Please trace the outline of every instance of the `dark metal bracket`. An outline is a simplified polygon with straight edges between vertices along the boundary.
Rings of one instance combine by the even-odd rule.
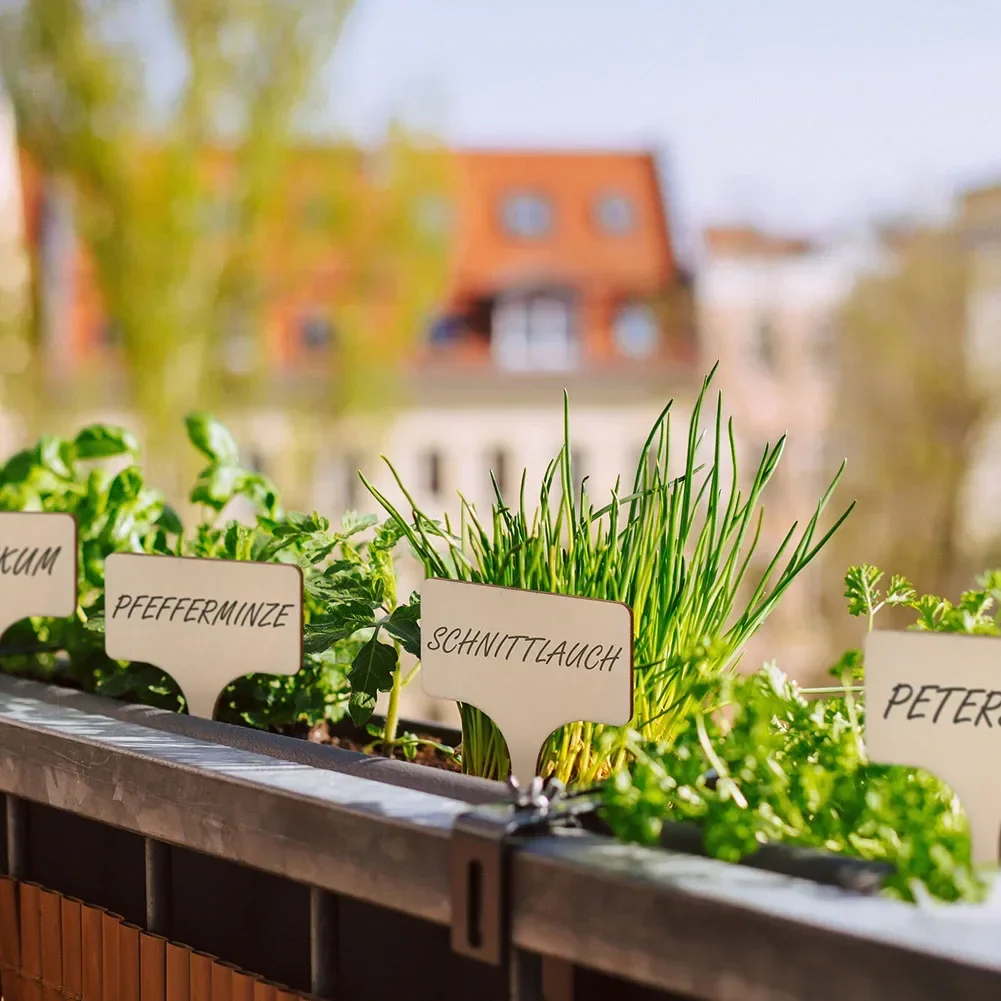
[[[586,792],[567,795],[561,783],[551,780],[544,788],[541,778],[535,778],[526,790],[522,790],[514,779],[509,781],[510,799],[476,808],[457,816],[452,831],[451,866],[451,946],[455,953],[495,966],[507,965],[510,956],[511,892],[511,858],[519,843],[531,837],[580,827],[583,817],[594,812],[597,798]]]

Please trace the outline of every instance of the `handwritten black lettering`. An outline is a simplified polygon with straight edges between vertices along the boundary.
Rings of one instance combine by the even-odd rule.
[[[467,628],[465,635],[458,645],[458,651],[461,655],[465,651],[467,654],[472,651],[473,647],[479,642],[481,633],[477,630],[474,635],[471,629]]]
[[[133,599],[131,595],[125,594],[121,594],[118,598],[112,614],[113,619],[117,616],[119,612],[127,608],[131,605]]]
[[[603,671],[607,668],[610,673],[614,665],[622,651],[622,647],[618,647],[613,650],[609,648],[599,666],[599,670]]]
[[[160,621],[163,615],[171,623],[212,626],[219,625],[254,628],[287,628],[287,617],[295,607],[295,603],[239,602],[235,600],[228,601],[205,597],[165,595],[135,595],[124,593],[117,596],[111,618],[123,617],[130,619],[135,615],[142,621]]]
[[[972,721],[975,717],[966,717],[960,718],[960,714],[964,708],[974,708],[971,701],[971,696],[978,694],[985,694],[985,689],[968,689],[953,718],[953,724],[959,724]]]
[[[62,551],[62,546],[39,548],[35,548],[4,545],[0,550],[0,575],[21,576],[36,576],[40,573],[46,573],[51,577]]]
[[[231,619],[237,606],[236,601],[223,601],[213,620],[213,624],[217,624],[221,621],[227,625],[231,625]]]
[[[0,575],[21,576],[36,576],[40,573],[46,573],[51,577],[63,547],[30,548],[4,546],[0,549]]]
[[[13,570],[13,575],[28,575],[31,569],[31,564],[33,559],[37,553],[37,548],[31,550],[24,548],[14,565]]]
[[[563,659],[566,652],[566,641],[561,641],[552,652],[547,656],[546,663],[548,664],[555,658],[559,664],[563,665]]]
[[[505,659],[510,659],[514,650],[518,643],[518,641],[528,639],[527,635],[520,634],[516,635],[510,636],[505,636],[505,640],[510,638],[512,641],[509,651]]]
[[[621,646],[572,642],[562,638],[485,631],[471,627],[439,625],[428,636],[424,646],[427,652],[441,651],[446,654],[471,658],[490,658],[498,660],[581,669],[589,671],[611,671],[621,661],[625,648]]]
[[[494,643],[500,636],[500,632],[494,633],[484,632],[479,644],[475,652],[475,656],[490,656],[490,652],[493,647]],[[437,649],[437,647],[428,647],[432,650]]]
[[[974,727],[980,726],[981,721],[985,722],[988,728],[994,727],[987,713],[991,711],[996,711],[1001,708],[1001,692],[992,690],[988,693],[987,698],[979,711],[974,723]]]
[[[895,685],[889,700],[883,714],[884,719],[888,718],[891,709],[899,705],[905,704],[914,695],[914,690],[912,686],[905,683],[900,683]],[[898,696],[904,688],[907,693],[898,699]]]
[[[62,547],[57,547],[54,549],[47,547],[42,554],[36,565],[35,574],[43,570],[47,570],[48,574],[51,576],[61,551]]]
[[[951,695],[958,691],[963,691],[962,687],[953,686],[945,687],[940,686],[939,690],[943,695],[940,704],[933,717],[933,722],[937,723],[940,715],[948,702]]]
[[[252,626],[255,626],[258,615],[258,604],[254,602],[247,603],[245,611],[241,614],[240,625],[244,625],[248,623]]]
[[[526,648],[522,658],[522,663],[526,662],[534,647],[538,643],[544,641],[544,637],[534,636],[536,637],[526,637]]]
[[[925,696],[925,692],[930,689],[937,690],[938,685],[923,685],[918,694],[908,709],[907,716],[908,719],[914,719],[925,718],[925,713],[915,713],[914,711],[921,703],[930,701],[929,697]]]
[[[1001,728],[1001,691],[961,686],[941,686],[930,684],[920,686],[915,697],[915,688],[906,683],[895,684],[882,716],[887,718],[893,708],[907,706],[906,719],[912,721],[927,719],[933,724],[937,724],[941,718],[945,723],[948,719],[953,725],[972,723],[974,728],[984,727],[988,729]],[[932,715],[916,711],[919,706],[930,702],[938,705]],[[950,720],[942,715],[947,707],[954,709]],[[958,702],[951,697],[958,694]],[[986,696],[981,704],[980,696]]]

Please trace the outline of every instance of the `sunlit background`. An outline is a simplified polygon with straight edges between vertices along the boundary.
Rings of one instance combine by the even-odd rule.
[[[575,477],[598,500],[634,471],[647,429],[672,397],[680,437],[709,368],[735,426],[739,470],[752,473],[765,445],[788,433],[784,458],[768,489],[760,571],[794,521],[808,516],[847,456],[831,513],[859,503],[821,563],[797,582],[744,657],[751,668],[768,659],[804,680],[827,668],[853,636],[841,596],[844,568],[862,559],[913,577],[919,589],[954,596],[1001,556],[1001,129],[1000,5],[911,0],[738,3],[433,0],[3,0],[0,36],[0,456],[47,432],[68,433],[85,420],[112,419],[141,433],[153,479],[180,504],[193,467],[182,420],[193,408],[213,410],[239,435],[246,464],[275,478],[290,505],[338,517],[348,509],[377,510],[356,471],[391,485],[384,453],[427,513],[458,512],[457,492],[488,506],[492,474],[506,499],[517,495],[523,472],[532,490],[563,440],[563,390],[569,394]]]

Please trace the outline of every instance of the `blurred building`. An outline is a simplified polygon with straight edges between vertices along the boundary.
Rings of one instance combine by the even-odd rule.
[[[663,405],[674,395],[691,398],[696,354],[687,283],[675,260],[655,159],[648,153],[526,153],[479,151],[459,153],[447,293],[441,309],[407,367],[404,394],[408,407],[375,437],[419,502],[433,512],[444,507],[457,514],[456,490],[480,505],[491,501],[491,471],[508,497],[517,488],[523,470],[534,485],[563,442],[563,389],[570,398],[575,471],[579,480],[588,477],[592,495],[607,496],[619,474],[631,475],[649,427]],[[323,507],[337,510],[362,503],[354,470],[370,465],[371,457],[358,455],[356,443],[374,437],[360,429],[341,456],[332,448],[318,498]]]
[[[393,363],[399,372],[390,409],[360,406],[334,424],[319,414],[310,431],[317,439],[312,496],[316,508],[337,518],[346,509],[376,509],[356,474],[360,468],[400,503],[404,499],[378,455],[388,455],[417,503],[433,517],[459,516],[459,492],[482,509],[490,506],[493,476],[506,499],[514,500],[524,472],[533,505],[545,467],[562,446],[564,390],[569,398],[576,484],[587,478],[590,497],[604,502],[619,476],[631,481],[645,436],[668,399],[676,398],[676,431],[683,434],[700,372],[690,302],[690,283],[676,262],[655,155],[649,152],[527,152],[480,150],[455,153],[455,187],[447,200],[421,205],[430,225],[447,230],[447,280],[439,311]],[[336,245],[324,246],[320,230],[311,237],[318,251],[303,268],[285,250],[274,254],[272,297],[265,305],[263,340],[269,361],[270,394],[225,416],[249,448],[247,460],[285,484],[303,421],[292,419],[285,401],[317,392],[336,359],[338,329],[327,304],[344,256]],[[75,233],[73,193],[36,171],[22,154],[21,180],[27,240],[37,264],[46,364],[73,395],[78,374],[117,369],[116,326],[102,309],[94,271]],[[344,187],[346,176],[364,178],[364,160],[346,174],[343,159],[314,148],[292,156],[291,165],[304,208],[327,187]],[[236,372],[248,348],[246,331],[226,332],[227,368]],[[102,416],[128,420],[114,408],[122,398],[121,387],[102,401]],[[403,586],[417,586],[419,576],[411,565]],[[375,323],[369,335],[376,344],[382,333]]]
[[[434,517],[446,512],[456,525],[460,510],[459,493],[485,512],[494,498],[491,476],[508,504],[517,502],[522,476],[526,476],[528,506],[535,506],[544,470],[563,445],[563,390],[569,398],[575,490],[586,476],[589,496],[603,504],[619,477],[630,485],[646,435],[666,401],[677,398],[675,433],[683,437],[699,372],[687,281],[675,260],[654,158],[647,153],[627,154],[469,152],[460,154],[448,293],[424,343],[407,367],[404,408],[386,426],[358,414],[343,427],[347,448],[332,444],[317,489],[317,506],[325,510],[376,509],[357,478],[359,466],[406,511],[406,504],[388,469],[375,458],[376,446],[388,457],[419,507]],[[448,708],[407,691],[404,712],[437,718]],[[413,565],[403,568],[403,587],[418,587],[420,574]]]
[[[963,497],[964,514],[960,521],[966,535],[958,542],[979,567],[985,558],[996,560],[1001,528],[1001,375],[1001,186],[1000,182],[966,191],[959,199],[957,224],[969,258],[969,283],[965,361],[972,389],[983,396],[988,409],[987,418],[971,448],[971,462]]]
[[[700,338],[706,359],[719,359],[719,383],[739,434],[738,461],[745,483],[758,467],[766,444],[789,434],[783,457],[763,496],[766,515],[758,557],[750,572],[756,583],[794,521],[803,527],[840,465],[842,456],[831,454],[827,437],[833,394],[836,388],[835,347],[838,308],[861,270],[873,264],[873,249],[864,235],[824,243],[766,233],[746,226],[719,226],[705,231],[703,259],[697,271],[696,296]],[[748,649],[745,661],[750,669],[774,658],[780,667],[798,678],[807,677],[834,658],[820,627],[818,574],[807,571],[791,588]]]

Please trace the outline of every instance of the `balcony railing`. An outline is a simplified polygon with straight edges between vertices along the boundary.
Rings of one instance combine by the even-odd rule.
[[[0,789],[7,799],[3,849],[9,878],[0,894],[0,962],[8,998],[19,985],[22,997],[83,997],[73,962],[48,963],[62,906],[62,954],[81,937],[79,913],[90,919],[100,907],[115,950],[103,952],[105,1001],[170,1001],[181,969],[188,1001],[304,996],[338,999],[628,999],[940,1000],[1001,998],[1001,915],[955,907],[929,910],[810,881],[682,853],[625,846],[607,837],[579,831],[531,836],[509,847],[509,893],[497,899],[497,919],[511,933],[512,962],[495,966],[454,952],[448,935],[456,904],[453,862],[471,803],[499,796],[502,787],[240,729],[138,707],[127,707],[2,676],[0,683]],[[21,928],[18,958],[9,954]],[[20,900],[19,927],[10,908]],[[431,778],[438,792],[421,788]]]

